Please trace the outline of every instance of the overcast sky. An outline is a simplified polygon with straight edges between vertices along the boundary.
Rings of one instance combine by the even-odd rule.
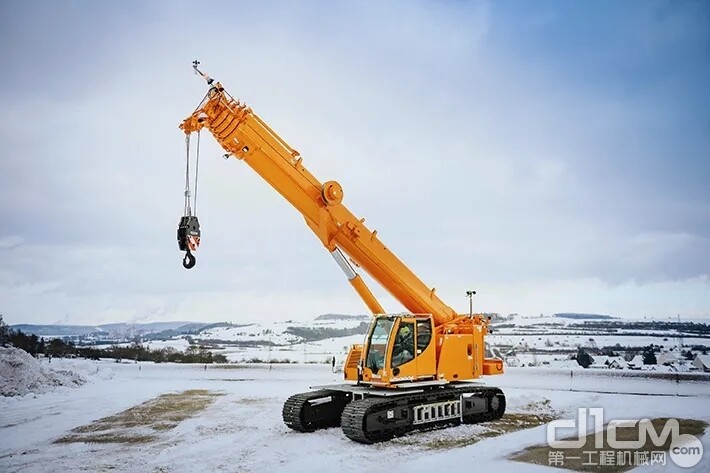
[[[175,239],[184,183],[184,136],[177,127],[202,98],[206,85],[191,73],[191,60],[200,58],[204,70],[245,101],[303,156],[305,165],[322,181],[336,179],[345,187],[345,204],[378,232],[378,236],[451,306],[467,311],[466,289],[477,289],[477,310],[534,314],[567,311],[604,313],[627,317],[710,317],[710,5],[703,1],[609,2],[271,2],[5,1],[0,4],[0,55],[4,63],[0,83],[0,311],[8,323],[90,323],[173,320],[224,321],[307,319],[326,312],[363,313],[367,311],[299,214],[242,162],[224,159],[211,136],[203,135],[198,214],[204,231],[196,269],[184,271]],[[388,311],[401,312],[401,306],[373,286]]]

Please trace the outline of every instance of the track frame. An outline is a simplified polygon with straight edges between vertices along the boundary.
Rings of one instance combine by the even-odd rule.
[[[311,432],[318,429],[340,426],[347,437],[357,442],[369,444],[384,441],[416,431],[490,421],[500,418],[505,413],[506,399],[502,391],[498,388],[468,383],[458,383],[387,390],[349,384],[318,386],[316,390],[291,396],[283,406],[283,419],[287,426],[300,432]]]

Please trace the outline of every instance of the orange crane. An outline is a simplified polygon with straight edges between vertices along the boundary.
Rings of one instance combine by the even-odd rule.
[[[320,387],[312,391],[293,395],[283,404],[283,420],[291,429],[307,432],[340,425],[346,436],[358,442],[371,443],[385,440],[414,430],[497,419],[505,412],[505,396],[500,389],[469,382],[485,375],[503,374],[503,360],[485,357],[485,338],[490,320],[474,313],[460,314],[438,297],[435,290],[424,283],[380,240],[376,231],[371,230],[343,204],[343,188],[335,181],[321,182],[305,168],[302,157],[245,104],[233,98],[223,86],[198,69],[199,62],[195,61],[192,68],[208,83],[208,92],[195,111],[180,124],[188,143],[188,164],[189,160],[189,135],[207,128],[226,152],[225,156],[242,160],[289,202],[304,218],[308,226],[320,240],[374,316],[363,344],[351,347],[344,366],[345,383]],[[191,253],[199,246],[199,222],[191,213],[188,188],[186,192],[186,212],[179,225],[178,239],[180,250],[187,251],[183,263],[186,268],[194,266],[195,260]],[[405,307],[408,314],[388,315],[350,262],[365,271]]]

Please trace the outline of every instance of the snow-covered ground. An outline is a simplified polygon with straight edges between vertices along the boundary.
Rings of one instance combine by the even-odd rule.
[[[645,346],[653,344],[669,348],[678,347],[678,339],[669,337],[649,336],[607,335],[586,334],[580,335],[565,334],[561,335],[547,334],[543,333],[534,335],[512,335],[495,332],[486,338],[487,342],[494,345],[515,346],[524,346],[540,350],[549,350],[572,349],[579,346],[586,347],[590,346],[590,338],[594,341],[595,346],[600,347],[620,345],[624,347],[629,346]],[[710,338],[684,338],[684,346],[695,345],[710,346]]]
[[[545,427],[541,426],[488,439],[467,447],[433,450],[425,447],[435,439],[465,439],[484,426],[465,426],[411,435],[388,443],[369,446],[352,443],[336,428],[309,434],[296,433],[284,426],[281,419],[282,402],[291,394],[306,390],[309,386],[337,382],[341,378],[324,365],[277,365],[219,366],[159,364],[124,364],[102,361],[91,362],[99,375],[89,376],[88,384],[72,389],[63,389],[45,394],[0,399],[0,472],[116,471],[120,472],[271,471],[298,472],[371,471],[429,472],[433,470],[540,472],[560,472],[556,469],[509,461],[507,456],[524,448],[545,443]],[[710,384],[629,378],[610,378],[599,372],[552,370],[510,368],[505,375],[486,379],[486,383],[502,387],[508,396],[509,412],[520,412],[549,400],[549,406],[565,418],[579,407],[604,407],[607,418],[684,417],[710,421]],[[72,429],[124,410],[162,394],[190,389],[202,389],[224,393],[207,409],[173,429],[160,432],[157,440],[136,444],[118,444],[52,443]],[[673,471],[673,467],[653,465],[641,471]],[[67,365],[85,366],[86,360],[64,360]],[[709,462],[704,459],[694,471],[708,471]],[[708,452],[710,437],[707,433],[701,440]]]
[[[195,338],[199,340],[213,340],[236,341],[248,342],[257,341],[264,341],[279,345],[292,343],[300,338],[285,332],[288,327],[293,325],[293,323],[279,322],[272,323],[252,324],[244,326],[238,326],[218,327],[202,331]]]
[[[239,342],[252,342],[261,341],[276,345],[284,345],[300,342],[301,338],[287,331],[288,327],[318,329],[352,329],[359,326],[363,322],[370,323],[370,317],[359,317],[355,318],[320,320],[318,319],[306,322],[300,321],[266,322],[254,323],[249,325],[216,327],[202,331],[192,338],[199,340],[217,340]]]
[[[176,339],[162,340],[153,340],[148,342],[144,342],[143,345],[147,348],[151,350],[160,350],[166,348],[170,348],[174,349],[178,351],[184,351],[188,349],[190,345],[188,341],[184,338],[174,338]]]
[[[229,346],[215,352],[225,354],[230,362],[247,362],[253,359],[257,359],[266,361],[273,360],[288,360],[295,363],[328,363],[333,355],[336,359],[346,356],[347,351],[352,344],[363,344],[365,335],[352,335],[344,337],[332,338],[311,342],[304,342],[283,346],[271,346],[239,347]]]
[[[563,317],[557,317],[553,315],[535,316],[515,315],[502,323],[512,322],[519,326],[537,325],[544,324],[561,325],[578,324],[582,324],[586,322],[603,322],[607,321],[612,322],[675,322],[679,320],[675,317],[662,317],[636,318],[630,317],[607,319],[582,319]],[[710,318],[700,317],[698,318],[686,318],[682,319],[683,322],[706,323],[710,323]]]

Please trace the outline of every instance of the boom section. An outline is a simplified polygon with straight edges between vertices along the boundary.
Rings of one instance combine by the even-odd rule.
[[[435,294],[435,289],[427,286],[392,252],[377,238],[377,231],[371,231],[364,224],[364,219],[359,219],[342,204],[343,190],[336,181],[322,183],[305,168],[302,157],[281,138],[245,104],[229,95],[219,83],[208,82],[212,85],[208,93],[192,115],[184,120],[180,127],[187,135],[206,127],[229,155],[243,161],[298,210],[304,217],[307,224],[328,250],[332,253],[342,250],[356,265],[361,267],[409,311],[415,314],[431,314],[437,324],[445,324],[459,316]],[[372,303],[365,301],[374,313],[381,309],[376,302]]]

